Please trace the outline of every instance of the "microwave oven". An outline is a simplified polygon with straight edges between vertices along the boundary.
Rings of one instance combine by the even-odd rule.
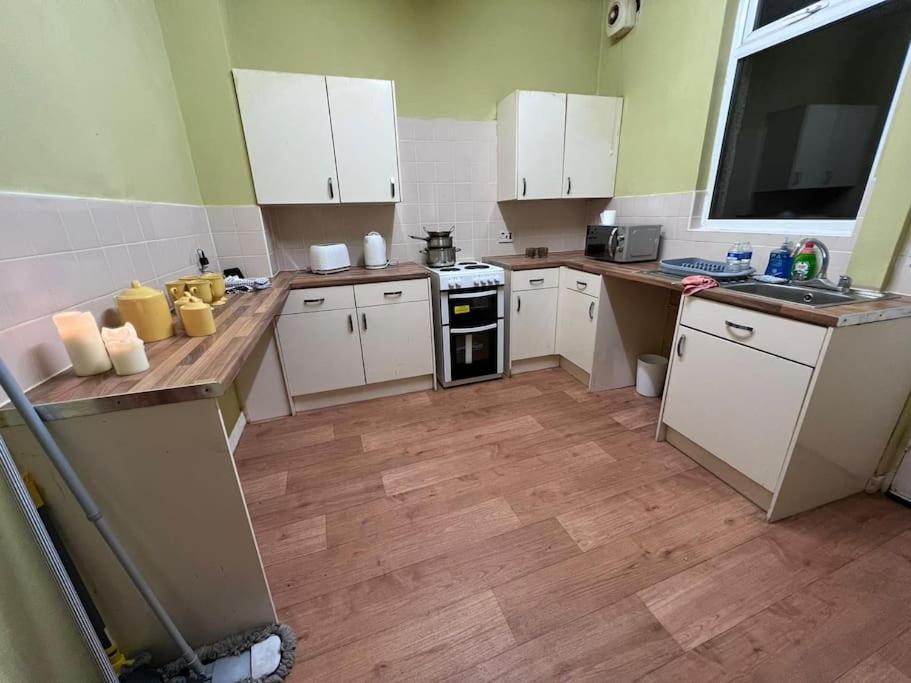
[[[585,256],[600,260],[625,263],[657,260],[659,251],[661,225],[588,225],[585,244]]]

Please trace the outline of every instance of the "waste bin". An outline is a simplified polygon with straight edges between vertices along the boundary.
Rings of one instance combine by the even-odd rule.
[[[638,357],[637,366],[636,389],[639,394],[648,397],[657,397],[662,394],[667,374],[668,361],[666,357],[655,354],[643,354]]]

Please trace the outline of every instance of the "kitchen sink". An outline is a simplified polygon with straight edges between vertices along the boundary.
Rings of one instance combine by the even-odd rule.
[[[845,304],[875,301],[894,297],[896,295],[868,290],[851,290],[846,293],[786,284],[776,284],[757,282],[740,282],[720,286],[725,289],[736,291],[745,294],[818,308]]]

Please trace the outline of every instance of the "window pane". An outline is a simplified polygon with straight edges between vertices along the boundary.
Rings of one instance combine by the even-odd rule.
[[[759,28],[784,17],[796,11],[805,8],[817,0],[759,0],[754,26],[754,30]]]
[[[892,0],[739,60],[709,216],[716,219],[855,219],[911,37],[911,0]]]

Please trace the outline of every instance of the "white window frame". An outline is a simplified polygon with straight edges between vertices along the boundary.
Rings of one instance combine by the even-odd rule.
[[[801,220],[797,219],[780,220],[770,219],[710,219],[709,215],[714,195],[723,142],[731,105],[736,71],[739,60],[760,51],[791,39],[888,0],[821,0],[776,21],[753,30],[760,0],[740,0],[722,94],[722,106],[716,127],[708,185],[700,224],[692,229],[698,231],[783,234],[853,236],[860,219]],[[864,194],[861,211],[875,182],[877,169],[911,60],[911,45],[909,45],[877,148]]]

